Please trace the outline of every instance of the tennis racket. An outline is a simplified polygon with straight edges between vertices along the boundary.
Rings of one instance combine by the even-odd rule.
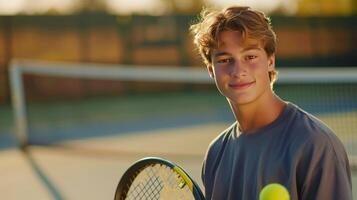
[[[155,157],[148,157],[137,161],[124,173],[117,187],[115,194],[115,200],[137,200],[141,199],[146,200],[169,200],[177,199],[184,200],[188,199],[195,200],[203,200],[205,199],[199,187],[187,173],[179,166],[169,161]]]

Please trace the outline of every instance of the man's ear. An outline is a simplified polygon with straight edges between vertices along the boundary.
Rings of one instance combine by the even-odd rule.
[[[273,54],[269,56],[268,59],[268,70],[269,72],[274,70],[275,68],[275,54]]]
[[[213,79],[214,77],[213,67],[212,64],[207,64],[207,69],[210,77]]]

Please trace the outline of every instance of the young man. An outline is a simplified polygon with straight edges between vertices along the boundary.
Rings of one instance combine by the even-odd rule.
[[[276,37],[270,24],[270,20],[263,13],[253,10],[248,7],[231,7],[220,11],[204,11],[199,22],[191,27],[195,43],[207,67],[209,74],[215,81],[217,87],[221,94],[227,98],[236,119],[235,123],[219,135],[210,145],[205,158],[202,171],[202,178],[205,188],[206,199],[223,200],[257,200],[262,187],[270,183],[280,183],[287,188],[292,200],[352,200],[351,176],[348,159],[343,145],[330,129],[325,124],[296,106],[279,98],[273,91],[272,86],[276,78],[275,63]]]

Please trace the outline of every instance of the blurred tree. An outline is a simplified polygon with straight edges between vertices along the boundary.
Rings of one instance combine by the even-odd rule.
[[[59,9],[53,8],[49,8],[48,10],[43,13],[40,14],[49,15],[60,15],[63,13],[58,10]]]
[[[107,8],[107,4],[105,0],[76,0],[75,7],[74,5],[75,9],[73,9],[77,12],[85,12],[83,13],[92,12],[106,12],[108,7]]]
[[[207,5],[208,4],[204,1],[206,0],[160,0],[162,3],[167,9],[168,13],[183,13],[187,14],[192,13],[196,13],[201,11],[203,7]]]
[[[356,10],[355,8],[356,4],[355,0],[298,0],[298,4],[297,15],[312,16],[331,16],[348,15],[352,15]]]

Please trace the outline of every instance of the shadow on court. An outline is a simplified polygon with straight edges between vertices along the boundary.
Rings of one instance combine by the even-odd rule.
[[[30,166],[32,170],[38,179],[46,189],[51,195],[54,200],[63,200],[64,198],[61,194],[60,192],[54,184],[45,173],[41,167],[36,161],[34,157],[32,155],[30,150],[28,149],[26,149],[22,151],[25,159]]]

